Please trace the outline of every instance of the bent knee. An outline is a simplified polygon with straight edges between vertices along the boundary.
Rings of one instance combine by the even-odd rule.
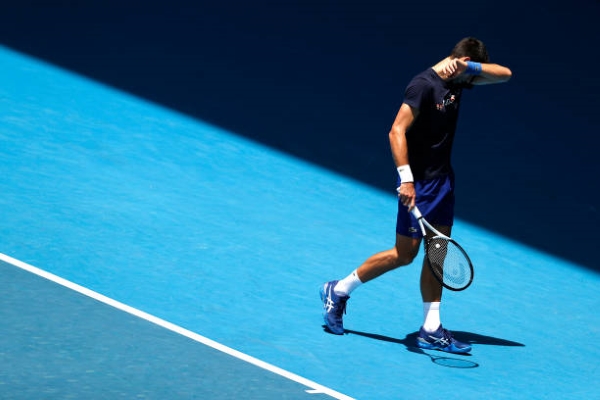
[[[419,250],[420,241],[415,239],[416,240],[404,241],[397,241],[395,248],[396,252],[396,262],[398,266],[404,266],[412,263],[418,254]]]
[[[414,260],[416,256],[416,254],[398,254],[397,258],[396,259],[396,264],[399,266],[405,266],[411,264]]]

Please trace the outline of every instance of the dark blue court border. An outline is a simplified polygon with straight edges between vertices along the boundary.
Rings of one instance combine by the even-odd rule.
[[[332,399],[324,394],[309,394],[306,386],[260,368],[151,323],[13,266],[0,261],[0,275],[3,283],[2,304],[0,308],[0,354],[3,361],[0,372],[0,398],[8,399],[187,399]]]

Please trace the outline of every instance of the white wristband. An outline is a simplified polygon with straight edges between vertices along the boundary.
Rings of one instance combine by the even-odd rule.
[[[414,182],[414,180],[410,165],[406,164],[408,165],[404,165],[397,167],[397,169],[400,179],[401,183]]]

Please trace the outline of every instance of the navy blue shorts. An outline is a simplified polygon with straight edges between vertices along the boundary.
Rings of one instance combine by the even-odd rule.
[[[452,226],[454,218],[454,207],[455,203],[454,188],[454,176],[448,175],[442,177],[415,182],[416,200],[416,204],[424,218],[433,225]],[[423,237],[417,220],[399,200],[397,217],[396,232],[401,235],[416,238]]]

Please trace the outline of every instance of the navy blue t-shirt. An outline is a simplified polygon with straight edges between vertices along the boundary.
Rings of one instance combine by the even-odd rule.
[[[458,119],[460,100],[464,86],[458,86],[444,80],[431,68],[415,76],[408,85],[405,92],[404,103],[419,110],[418,116],[406,133],[410,166],[416,180],[430,179],[454,173],[451,166],[451,152]]]

